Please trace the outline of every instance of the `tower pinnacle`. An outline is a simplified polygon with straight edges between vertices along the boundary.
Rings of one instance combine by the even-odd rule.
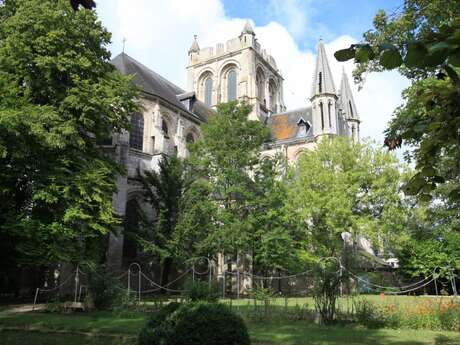
[[[197,35],[194,35],[194,39],[192,44],[188,52],[189,54],[194,53],[196,53],[200,51],[200,50],[197,40]]]
[[[311,89],[311,98],[321,94],[335,94],[335,88],[331,72],[328,61],[324,44],[321,38],[319,42],[317,56],[315,72]]]

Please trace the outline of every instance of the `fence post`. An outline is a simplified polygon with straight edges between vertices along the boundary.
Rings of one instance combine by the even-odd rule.
[[[192,282],[195,283],[195,264],[193,264],[192,267]]]
[[[130,289],[131,273],[131,269],[129,266],[128,271],[128,285],[127,290],[128,300],[129,298],[130,293]]]
[[[223,299],[225,299],[225,295],[226,281],[225,282],[226,276],[226,272],[224,269],[223,274]]]
[[[457,298],[458,294],[456,286],[455,275],[452,275],[451,280],[452,287],[455,298],[456,296]]]
[[[35,308],[38,296],[39,291],[39,287],[38,289],[37,287],[34,300],[33,309],[31,310],[35,310]]]
[[[75,285],[74,300],[75,304],[77,301],[78,286],[79,280],[79,265],[77,265],[76,273],[75,278]]]
[[[139,275],[138,290],[138,295],[139,305],[141,301],[141,275],[142,273],[140,269],[139,269],[138,273]]]
[[[240,271],[238,267],[237,274],[237,299],[239,299],[240,295]]]
[[[209,277],[209,281],[208,286],[209,284],[209,290],[211,290],[212,274],[212,267],[211,260],[208,259],[210,258],[207,258],[208,262]]]

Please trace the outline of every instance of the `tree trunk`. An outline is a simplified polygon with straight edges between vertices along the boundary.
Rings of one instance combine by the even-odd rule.
[[[162,266],[161,275],[160,285],[163,287],[169,282],[169,275],[171,270],[172,264],[172,259],[170,258],[166,258]],[[168,291],[167,290],[162,288],[161,291],[162,293],[166,293]]]

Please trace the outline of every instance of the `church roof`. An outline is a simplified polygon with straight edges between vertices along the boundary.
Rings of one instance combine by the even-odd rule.
[[[242,31],[242,34],[250,34],[255,35],[255,33],[253,29],[251,24],[250,24],[249,20],[247,20],[244,27]]]
[[[355,119],[359,120],[359,117],[351,89],[349,84],[348,77],[343,69],[341,84],[339,94],[339,104],[341,109],[344,114],[345,118],[350,119]]]
[[[305,107],[281,113],[274,114],[267,119],[267,125],[271,132],[272,140],[276,142],[279,141],[290,141],[300,139],[306,139],[313,137],[312,118],[312,111],[311,107]]]
[[[335,88],[333,79],[332,75],[328,61],[324,44],[322,40],[320,40],[318,47],[316,66],[311,89],[311,97],[315,97],[313,96],[326,93],[335,94]]]
[[[116,70],[125,75],[132,75],[135,85],[141,90],[149,94],[156,96],[170,104],[192,115],[199,120],[205,121],[213,111],[203,103],[197,100],[193,103],[198,103],[195,108],[188,109],[181,100],[186,92],[182,89],[128,55],[124,53],[121,53],[110,62],[118,69]]]

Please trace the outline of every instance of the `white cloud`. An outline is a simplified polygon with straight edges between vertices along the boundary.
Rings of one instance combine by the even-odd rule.
[[[185,89],[186,79],[187,50],[191,45],[194,33],[198,35],[200,47],[213,46],[218,42],[224,42],[239,35],[246,19],[240,18],[227,18],[222,3],[218,0],[99,0],[98,11],[103,22],[113,34],[112,52],[117,55],[121,50],[123,36],[127,39],[125,52]],[[285,102],[288,108],[304,107],[308,102],[309,92],[314,69],[316,52],[301,49],[295,40],[301,33],[302,28],[308,28],[308,17],[301,11],[297,0],[280,1],[271,0],[270,7],[282,11],[290,20],[290,25],[286,27],[274,21],[264,26],[255,27],[256,34],[263,48],[274,57],[285,79],[284,88]],[[351,85],[355,92],[355,99],[362,122],[361,133],[363,137],[369,136],[379,141],[383,138],[382,132],[393,111],[401,102],[400,91],[409,84],[405,79],[395,72],[370,74],[362,91],[358,92],[356,86]],[[354,65],[350,62],[339,64],[333,57],[333,52],[349,45],[355,41],[351,36],[340,36],[325,44],[337,88],[340,86],[342,64],[350,77]]]

